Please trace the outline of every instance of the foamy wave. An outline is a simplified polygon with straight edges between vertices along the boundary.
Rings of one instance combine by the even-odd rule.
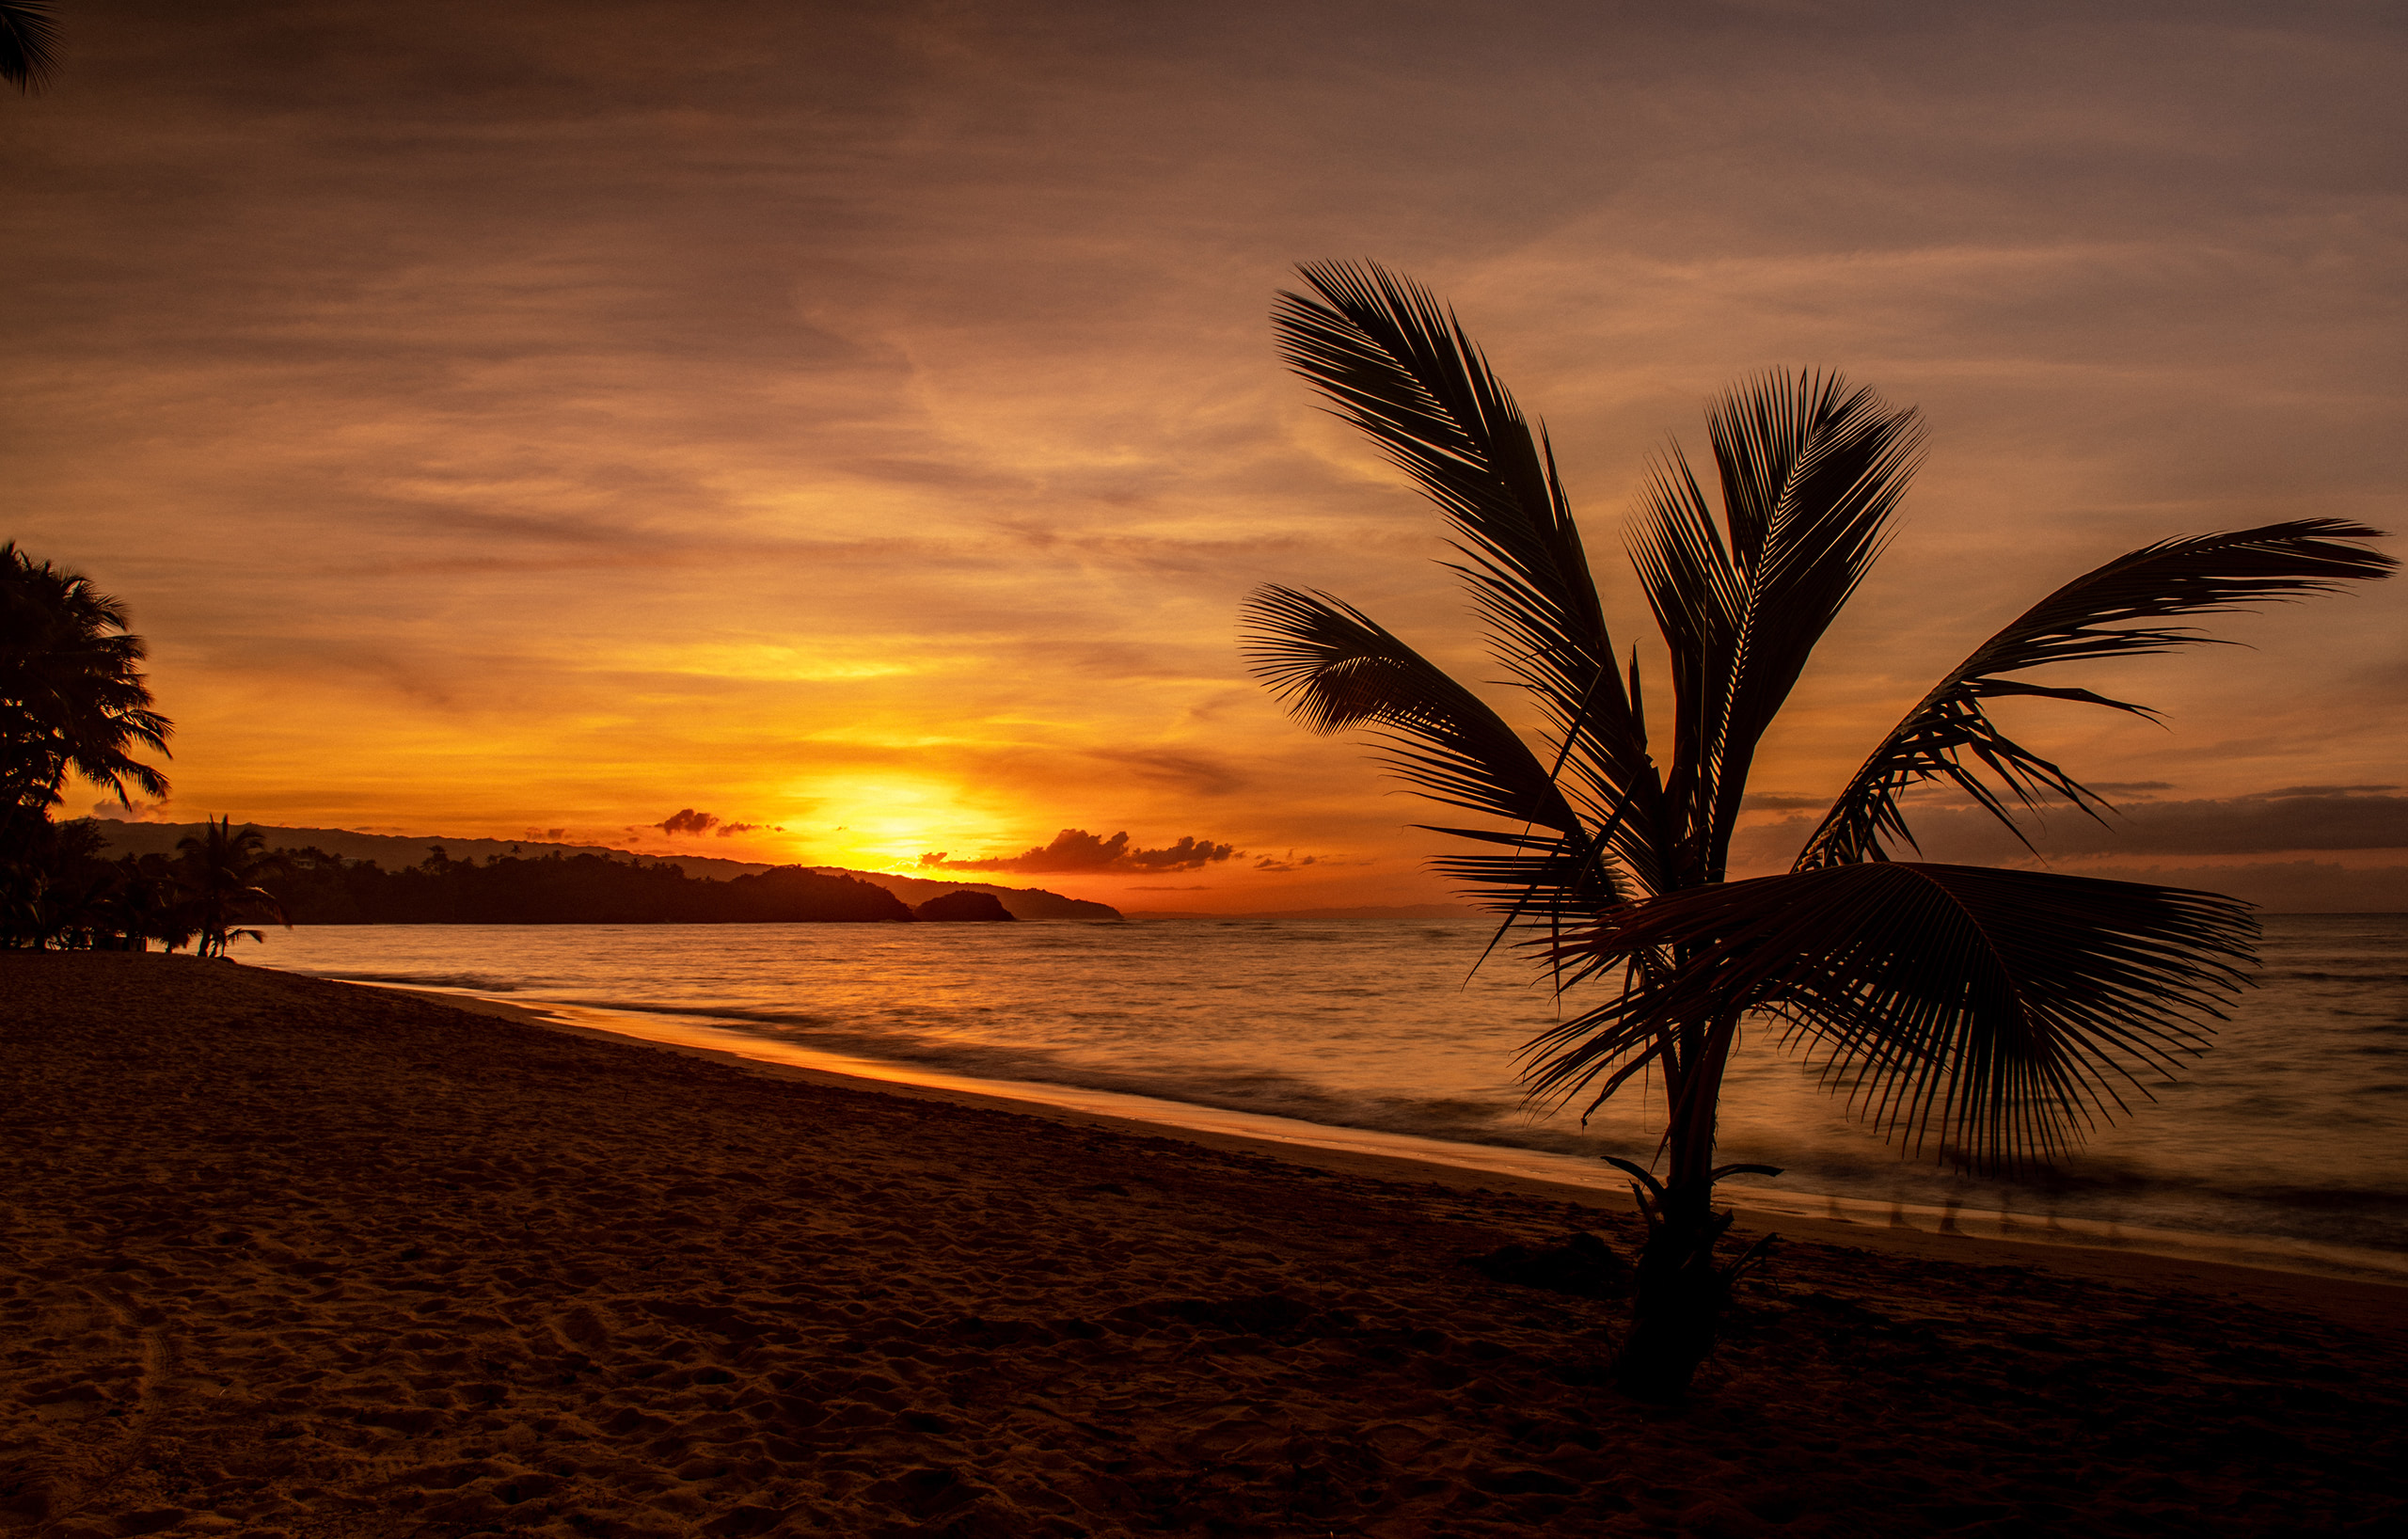
[[[479,974],[434,972],[419,973],[374,973],[348,970],[318,970],[295,969],[304,975],[331,980],[435,989],[455,989],[485,992],[512,992],[519,991],[519,984],[508,978]]]

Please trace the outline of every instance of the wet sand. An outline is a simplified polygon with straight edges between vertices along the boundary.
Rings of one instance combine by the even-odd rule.
[[[2408,1513],[2400,1290],[2180,1263],[1800,1225],[1742,1300],[1691,1405],[1671,1413],[1632,1406],[1600,1384],[1622,1306],[1489,1280],[1462,1259],[1583,1229],[1628,1249],[1627,1218],[1540,1187],[1392,1162],[1339,1169],[1083,1119],[742,1069],[385,992],[179,957],[1,953],[0,1531],[59,1535],[854,1534],[2302,1533],[2397,1531]]]

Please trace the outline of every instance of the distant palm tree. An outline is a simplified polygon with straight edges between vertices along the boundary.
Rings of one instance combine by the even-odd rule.
[[[126,632],[127,614],[120,601],[100,593],[86,576],[32,560],[11,542],[0,545],[0,804],[46,808],[56,803],[71,770],[108,789],[124,802],[128,785],[155,800],[167,794],[167,782],[156,770],[131,758],[128,750],[139,746],[164,751],[173,724],[155,710],[139,667],[147,654],[143,640]]]
[[[207,821],[204,833],[179,840],[179,882],[187,896],[185,908],[199,957],[225,956],[231,940],[243,937],[263,943],[262,930],[235,928],[246,920],[271,918],[291,928],[279,900],[260,882],[287,869],[285,861],[265,851],[263,836],[255,828],[232,832],[230,817]]]
[[[103,900],[98,944],[112,949],[143,951],[153,939],[162,942],[170,952],[197,939],[189,908],[178,901],[177,886],[171,878],[152,877],[138,858],[128,856],[118,862],[119,880]]]
[[[1659,764],[1637,655],[1618,657],[1544,431],[1535,436],[1453,316],[1419,287],[1370,264],[1306,267],[1309,294],[1284,294],[1274,318],[1287,359],[1439,504],[1497,661],[1538,706],[1543,754],[1475,695],[1360,611],[1327,595],[1270,585],[1246,605],[1249,657],[1260,676],[1311,730],[1371,729],[1390,770],[1422,795],[1503,826],[1434,829],[1484,847],[1436,867],[1483,893],[1508,928],[1539,926],[1560,986],[1611,979],[1615,995],[1536,1038],[1524,1077],[1535,1097],[1598,1104],[1639,1074],[1660,1075],[1668,1109],[1664,1177],[1621,1158],[1650,1224],[1616,1380],[1632,1394],[1677,1398],[1711,1344],[1728,1283],[1758,1252],[1719,1266],[1712,1249],[1732,1220],[1712,1208],[1715,1182],[1746,1167],[1715,1164],[1719,1092],[1746,1022],[1767,1023],[1780,1045],[1812,1054],[1869,1123],[1946,1158],[1994,1170],[2057,1155],[2187,1052],[2241,978],[2256,931],[2243,905],[2214,895],[2037,872],[1892,861],[1890,849],[1912,844],[1899,795],[1923,781],[1950,783],[2003,820],[2054,798],[2096,817],[2106,803],[2054,765],[2007,738],[1986,713],[1991,699],[2040,696],[2149,715],[2142,706],[2014,676],[2042,665],[2159,652],[2200,639],[2164,622],[2385,575],[2396,563],[2346,541],[2379,532],[2320,518],[2162,541],[2069,581],[1972,652],[1877,743],[1783,876],[1726,883],[1726,861],[1754,754],[1811,655],[1887,541],[1887,524],[1920,458],[1916,418],[1834,376],[1765,374],[1713,402],[1707,419],[1722,505],[1718,516],[1676,445],[1656,468],[1641,496],[1631,557],[1670,654],[1670,730]]]
[[[27,94],[44,85],[55,71],[55,24],[47,0],[0,0],[0,78]]]

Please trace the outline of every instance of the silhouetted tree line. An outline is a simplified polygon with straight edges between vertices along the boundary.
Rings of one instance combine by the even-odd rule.
[[[144,950],[156,941],[171,951],[192,944],[201,956],[223,955],[233,939],[263,936],[246,925],[284,919],[276,896],[258,884],[264,876],[285,869],[280,856],[265,854],[257,830],[234,831],[221,818],[200,835],[180,841],[178,853],[104,858],[106,841],[94,819],[52,823],[43,808],[0,806],[0,948]]]
[[[789,866],[725,881],[689,877],[676,865],[627,863],[590,854],[455,861],[436,846],[420,865],[387,871],[373,861],[349,861],[315,849],[278,852],[283,868],[261,879],[292,924],[551,924],[909,922],[914,915],[894,894],[870,882]]]
[[[317,849],[266,851],[260,833],[218,821],[203,836],[180,841],[179,853],[104,858],[105,836],[91,818],[56,823],[27,810],[0,825],[0,947],[44,949],[198,949],[201,955],[223,955],[232,939],[263,937],[255,925],[435,924],[578,924],[1008,921],[1012,916],[989,894],[951,893],[913,910],[875,883],[791,865],[725,881],[689,877],[678,865],[620,862],[590,854],[454,861],[438,846],[418,865],[388,871],[372,860],[348,860]]]

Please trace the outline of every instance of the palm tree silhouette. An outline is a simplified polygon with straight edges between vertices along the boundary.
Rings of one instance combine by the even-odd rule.
[[[100,593],[86,576],[32,560],[11,542],[0,545],[0,805],[46,809],[59,802],[61,786],[71,770],[126,801],[128,785],[155,800],[167,794],[167,782],[156,770],[131,758],[128,750],[140,745],[164,752],[173,723],[156,711],[139,668],[148,652],[141,638],[126,633],[127,614],[120,601]]]
[[[269,917],[291,928],[278,898],[260,884],[266,878],[288,871],[283,858],[266,853],[263,836],[254,828],[232,832],[230,817],[206,821],[203,833],[179,840],[179,883],[187,896],[185,908],[199,957],[225,956],[232,939],[246,936],[256,942],[265,941],[261,929],[234,928],[246,920]]]
[[[38,808],[0,805],[0,947],[72,948],[92,943],[99,908],[116,883],[117,872],[99,856],[106,844],[88,819],[54,825]]]
[[[1283,293],[1274,318],[1286,359],[1437,502],[1497,662],[1538,707],[1545,757],[1482,701],[1360,611],[1326,593],[1259,588],[1244,611],[1249,662],[1304,725],[1320,733],[1370,728],[1386,767],[1422,796],[1504,826],[1434,828],[1482,847],[1434,864],[1480,894],[1509,928],[1536,929],[1560,986],[1610,981],[1613,996],[1534,1039],[1524,1073],[1533,1098],[1595,1106],[1640,1074],[1659,1076],[1668,1106],[1662,1176],[1621,1158],[1650,1225],[1616,1381],[1646,1398],[1677,1398],[1710,1347],[1727,1286],[1762,1250],[1719,1266],[1712,1251],[1732,1217],[1712,1208],[1715,1182],[1748,1167],[1714,1164],[1719,1087],[1747,1022],[1814,1058],[1869,1124],[1944,1158],[1992,1170],[2054,1158],[2192,1052],[2254,954],[2246,906],[2215,895],[2030,871],[1893,861],[1892,849],[1913,847],[1900,794],[1920,782],[1950,783],[2005,822],[2053,799],[2098,817],[2104,801],[1991,722],[1988,700],[2037,696],[2149,715],[2145,706],[2015,676],[2044,665],[2159,652],[2202,639],[2166,622],[2384,576],[2397,563],[2349,541],[2380,532],[2327,518],[2160,542],[2075,578],[1977,648],[1884,737],[1839,794],[1787,875],[1726,882],[1727,858],[1754,754],[1817,643],[1887,542],[1889,520],[1920,459],[1917,418],[1833,375],[1765,374],[1722,395],[1707,410],[1720,514],[1675,444],[1645,484],[1631,543],[1633,563],[1670,655],[1671,736],[1659,763],[1637,653],[1619,658],[1544,430],[1534,434],[1452,314],[1418,285],[1367,262],[1302,268],[1309,294]]]
[[[159,940],[170,952],[197,940],[190,909],[180,901],[178,885],[171,876],[154,876],[140,859],[126,856],[118,863],[119,881],[103,901],[103,922],[98,933],[111,949],[147,951],[149,941]]]

